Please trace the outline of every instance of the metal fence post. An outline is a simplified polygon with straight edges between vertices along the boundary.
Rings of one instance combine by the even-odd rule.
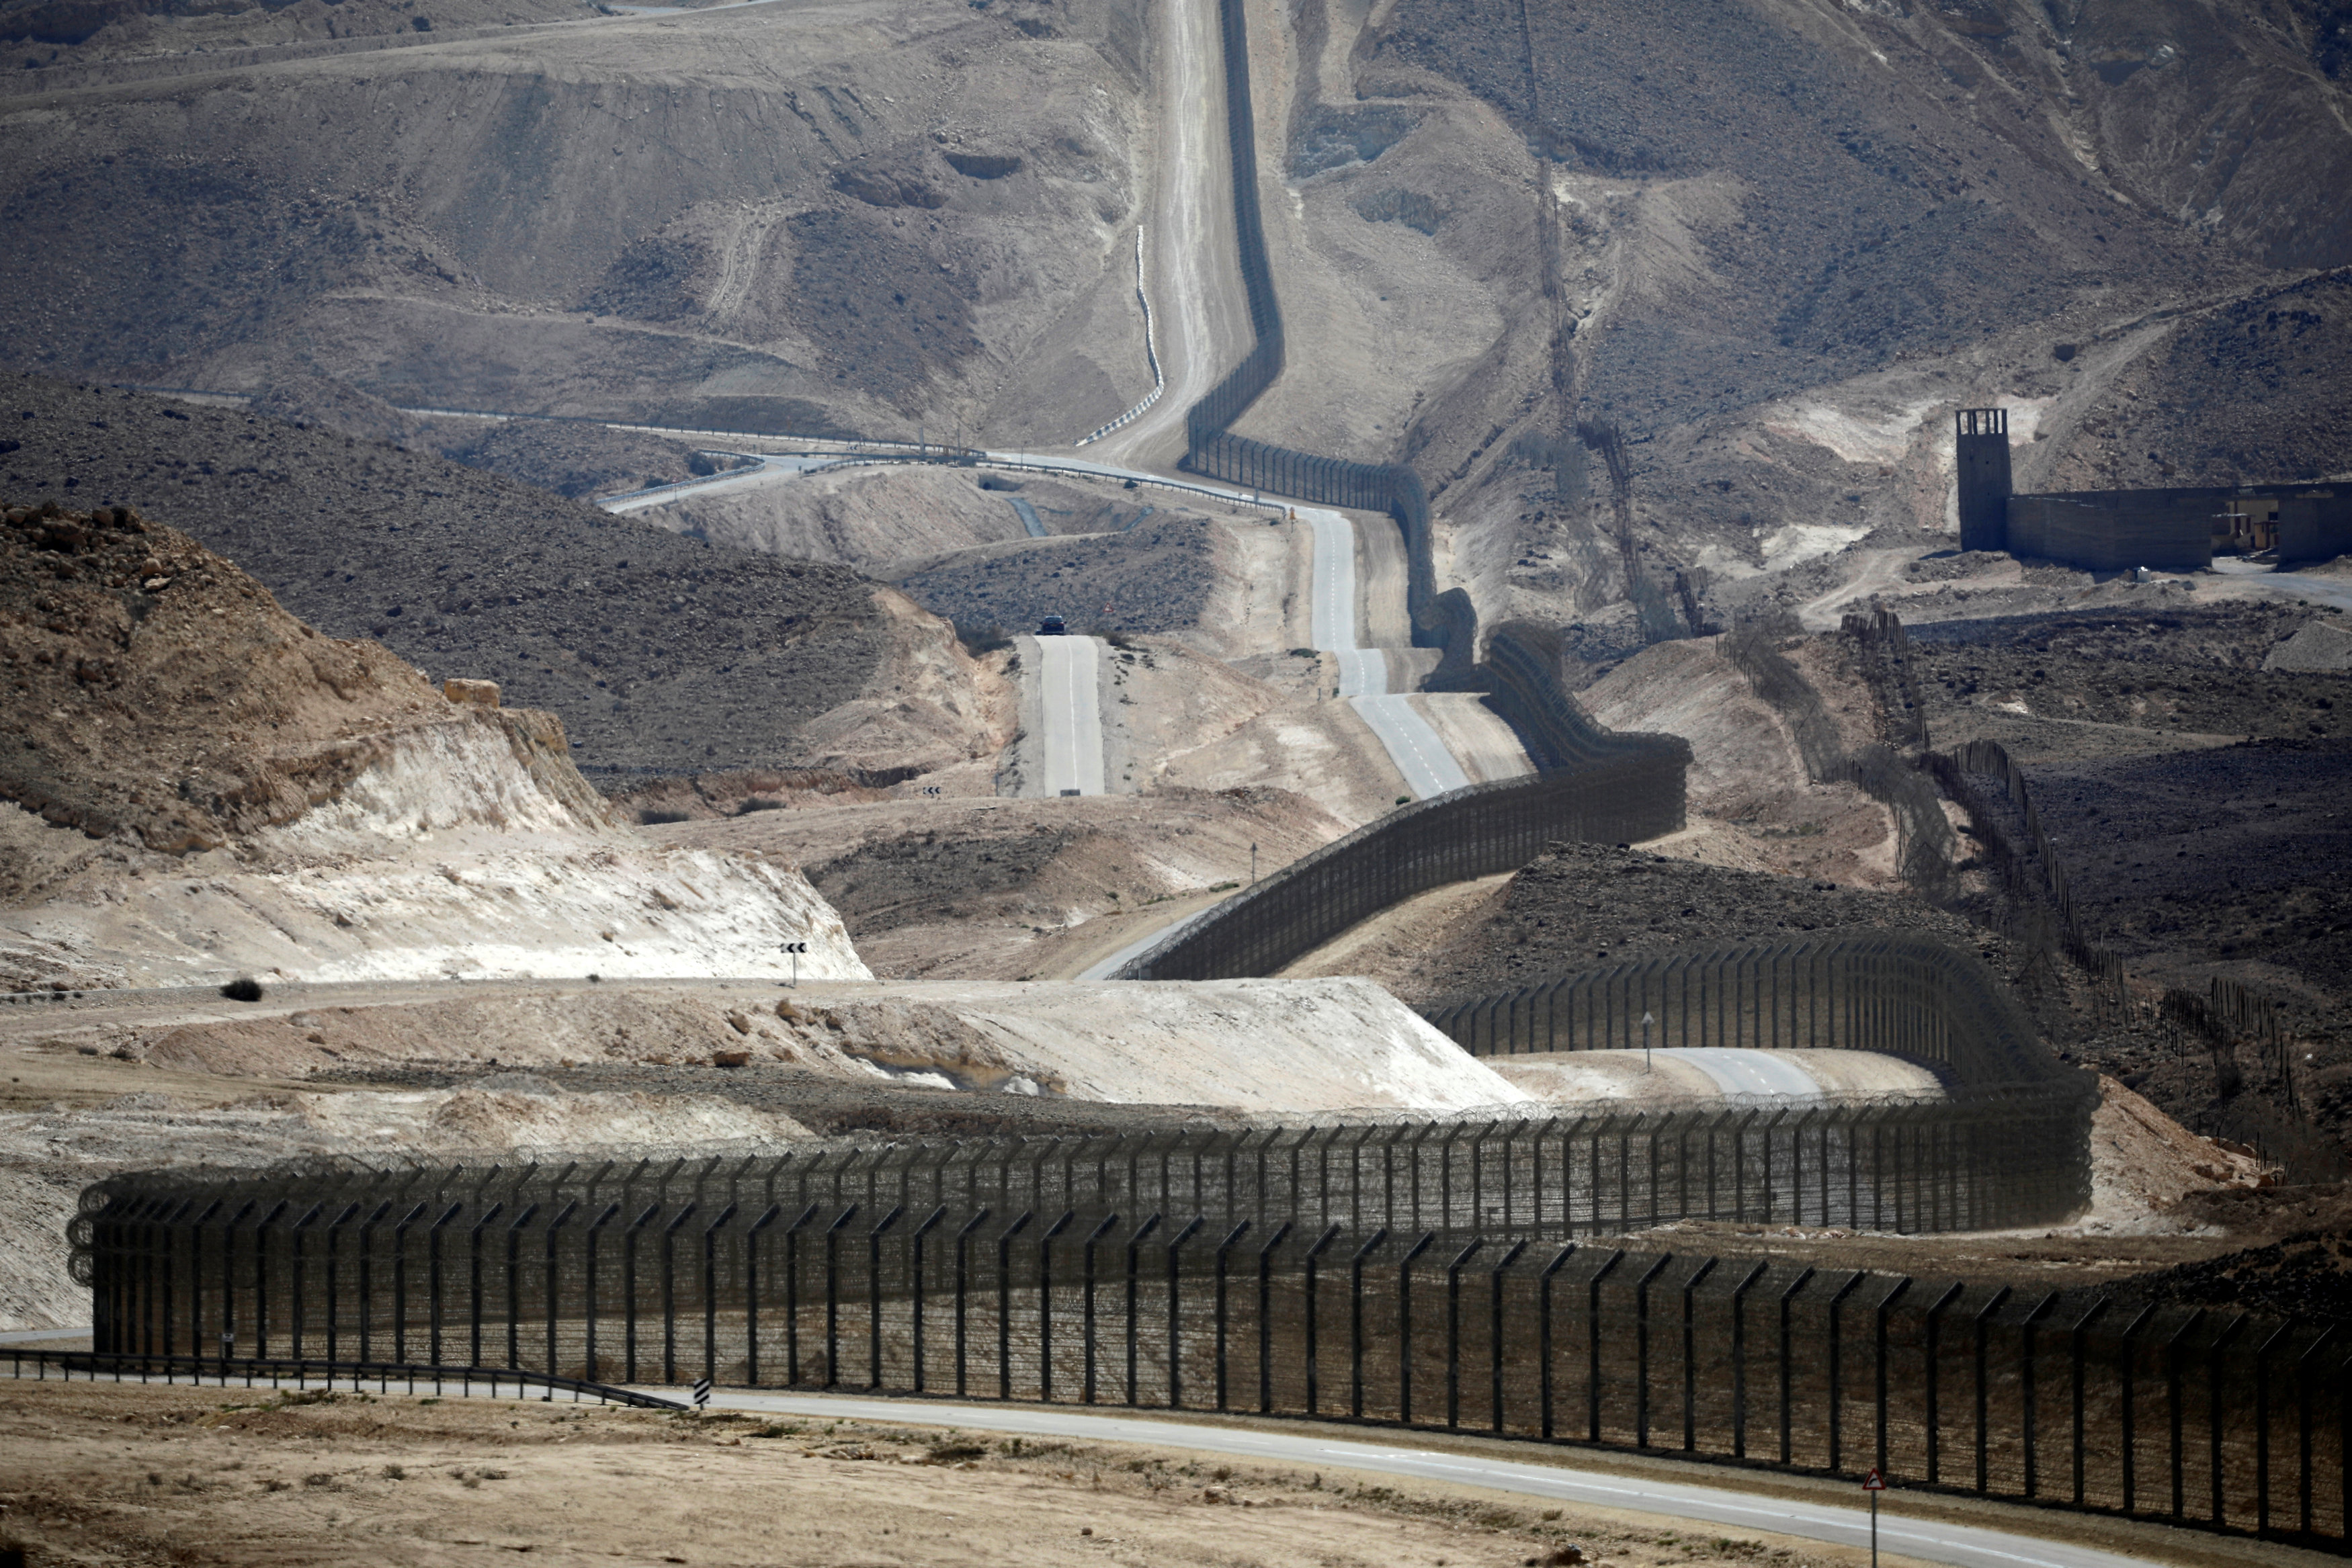
[[[1228,1288],[1230,1252],[1250,1228],[1252,1222],[1246,1219],[1237,1222],[1219,1244],[1214,1259],[1214,1327],[1216,1408],[1222,1412],[1229,1407]],[[1089,1353],[1089,1399],[1091,1403],[1092,1361]]]
[[[1399,1295],[1397,1337],[1398,1345],[1400,1423],[1409,1426],[1412,1422],[1412,1265],[1435,1242],[1437,1232],[1426,1230],[1398,1260],[1398,1290]]]
[[[1685,1452],[1696,1452],[1696,1400],[1697,1375],[1695,1321],[1696,1293],[1697,1287],[1713,1272],[1721,1260],[1709,1256],[1685,1280],[1681,1291],[1683,1385],[1683,1448]]]
[[[990,1216],[990,1208],[983,1207],[977,1210],[959,1231],[956,1238],[954,1278],[955,1292],[954,1333],[955,1388],[957,1398],[967,1396],[967,1296],[969,1241],[972,1234]]]
[[[2167,1398],[2169,1436],[2170,1513],[2176,1520],[2184,1516],[2185,1505],[2184,1477],[2184,1430],[2180,1344],[2207,1315],[2203,1309],[2198,1309],[2169,1336],[2163,1348],[2167,1382]]]
[[[1389,1233],[1386,1227],[1376,1229],[1369,1239],[1353,1252],[1350,1260],[1350,1416],[1361,1420],[1364,1409],[1363,1366],[1364,1334],[1363,1313],[1363,1270],[1367,1256],[1386,1242]]]
[[[506,1323],[508,1345],[506,1362],[509,1368],[520,1368],[520,1318],[521,1314],[520,1268],[520,1228],[534,1218],[541,1205],[534,1201],[521,1210],[506,1228]],[[395,1360],[405,1360],[397,1352],[397,1340]],[[667,1280],[667,1251],[666,1247],[665,1260]]]
[[[1539,1415],[1541,1437],[1548,1442],[1555,1437],[1553,1354],[1553,1281],[1557,1274],[1578,1249],[1573,1242],[1564,1242],[1538,1276],[1538,1303]]]
[[[1097,1343],[1096,1249],[1099,1241],[1118,1225],[1120,1217],[1116,1212],[1107,1215],[1084,1239],[1082,1245],[1083,1402],[1090,1406],[1097,1402]]]
[[[1645,1449],[1649,1448],[1650,1336],[1649,1291],[1653,1281],[1674,1261],[1674,1253],[1661,1254],[1634,1282],[1636,1346],[1634,1381],[1635,1408],[1635,1447]]]
[[[2301,1325],[2291,1318],[2278,1326],[2254,1351],[2256,1430],[2255,1489],[2257,1538],[2266,1536],[2270,1532],[2271,1498],[2271,1407],[2269,1373],[2271,1355],[2279,1344],[2290,1338]]]
[[[1492,1380],[1490,1409],[1492,1429],[1499,1436],[1505,1429],[1504,1274],[1524,1252],[1529,1242],[1524,1238],[1515,1242],[1489,1272],[1491,1321],[1489,1337]]]
[[[2248,1314],[2241,1312],[2207,1346],[2207,1387],[2209,1437],[2210,1522],[2218,1529],[2225,1523],[2225,1479],[2223,1470],[2225,1381],[2223,1375],[2223,1354],[2247,1326]]]
[[[1160,1224],[1162,1216],[1155,1212],[1142,1222],[1126,1243],[1125,1338],[1126,1358],[1125,1403],[1131,1407],[1138,1404],[1139,1386],[1138,1378],[1139,1253],[1140,1245]],[[1265,1290],[1262,1277],[1262,1296]]]
[[[1896,1301],[1911,1289],[1915,1280],[1908,1276],[1900,1278],[1876,1305],[1874,1312],[1874,1466],[1885,1476],[1888,1468],[1888,1390],[1889,1315]]]
[[[1785,1466],[1792,1462],[1792,1387],[1791,1301],[1817,1273],[1814,1267],[1807,1267],[1779,1296],[1779,1342],[1778,1350],[1780,1437],[1779,1461]]]
[[[676,1367],[676,1290],[675,1239],[677,1231],[696,1211],[698,1204],[689,1199],[662,1229],[661,1236],[661,1288],[664,1383],[673,1385],[678,1381]],[[515,1222],[519,1224],[529,1216],[527,1212]]]
[[[761,1300],[760,1258],[764,1232],[783,1214],[781,1205],[771,1203],[746,1229],[743,1244],[746,1366],[746,1383],[753,1387],[761,1385],[759,1311]],[[588,1347],[589,1376],[594,1378],[594,1239],[597,1228],[615,1212],[617,1206],[608,1206],[604,1216],[589,1228],[586,1239],[589,1280]]]
[[[1734,1289],[1731,1295],[1733,1386],[1733,1457],[1745,1458],[1747,1419],[1747,1368],[1745,1322],[1745,1304],[1748,1292],[1769,1270],[1769,1264],[1758,1261]]]
[[[1205,1217],[1197,1215],[1166,1244],[1169,1333],[1168,1364],[1168,1402],[1171,1408],[1181,1407],[1181,1378],[1180,1366],[1181,1329],[1179,1296],[1180,1283],[1180,1250],[1205,1225]]]
[[[868,1233],[868,1267],[869,1389],[879,1390],[883,1385],[883,1337],[881,1325],[883,1304],[881,1257],[884,1236],[905,1213],[903,1205],[895,1206]]]
[[[945,1205],[937,1205],[909,1236],[909,1276],[911,1319],[911,1390],[919,1394],[926,1391],[925,1257],[925,1238],[947,1215]]]
[[[1602,1393],[1602,1284],[1624,1259],[1624,1250],[1617,1248],[1588,1281],[1588,1440],[1597,1443],[1601,1440]]]
[[[2295,1360],[2298,1433],[2297,1485],[2299,1528],[2307,1536],[2314,1531],[2314,1470],[2313,1435],[2315,1374],[2312,1364],[2321,1350],[2336,1338],[2337,1327],[2328,1324]],[[2339,1535],[2352,1533],[2352,1519],[2339,1514]],[[2348,1489],[2345,1497],[2339,1499],[2339,1505],[2352,1503],[2352,1489]]]
[[[1067,1209],[1039,1236],[1038,1274],[1039,1403],[1052,1404],[1053,1355],[1052,1351],[1052,1243],[1076,1218],[1075,1211]]]
[[[1304,1364],[1307,1414],[1311,1416],[1318,1413],[1319,1386],[1318,1287],[1320,1253],[1340,1234],[1340,1227],[1332,1223],[1307,1248],[1303,1255]]]
[[[2037,1343],[2040,1322],[2057,1302],[2057,1292],[2047,1292],[2021,1322],[2020,1354],[2021,1435],[2022,1452],[2022,1492],[2028,1500],[2038,1496],[2037,1442],[2038,1435]]]
[[[1474,1255],[1486,1246],[1486,1239],[1475,1236],[1450,1262],[1446,1269],[1447,1294],[1446,1358],[1447,1426],[1449,1430],[1458,1428],[1460,1323],[1460,1275],[1463,1268]]]
[[[558,1286],[557,1233],[572,1218],[579,1207],[577,1200],[569,1200],[550,1223],[545,1234],[546,1372],[551,1375],[560,1375],[558,1335],[559,1308],[561,1294]]]
[[[2157,1312],[2155,1304],[2145,1306],[2122,1333],[2118,1339],[2119,1406],[2122,1510],[2127,1513],[2134,1511],[2136,1500],[2137,1464],[2136,1443],[2136,1336]]]
[[[1924,1434],[1926,1451],[1926,1479],[1930,1485],[1937,1484],[1940,1478],[1940,1427],[1939,1406],[1942,1314],[1964,1292],[1964,1285],[1955,1281],[1927,1308],[1925,1325],[1925,1396]]]
[[[2011,1295],[2011,1288],[2004,1285],[1973,1315],[1973,1386],[1975,1405],[1974,1435],[1975,1490],[1982,1496],[1989,1489],[1988,1448],[1989,1388],[1988,1383],[1989,1327],[1990,1317]]]
[[[997,1280],[998,1398],[1008,1402],[1012,1398],[1011,1326],[1011,1270],[1010,1252],[1013,1240],[1033,1221],[1034,1210],[1026,1208],[997,1237]],[[1129,1307],[1131,1338],[1133,1255],[1130,1248],[1129,1261],[1130,1295]]]

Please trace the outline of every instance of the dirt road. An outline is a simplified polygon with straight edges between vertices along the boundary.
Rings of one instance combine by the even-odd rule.
[[[1088,448],[1089,455],[1105,464],[1171,471],[1185,450],[1184,416],[1192,404],[1248,351],[1252,342],[1239,273],[1230,188],[1222,52],[1215,0],[1171,0],[1155,9],[1160,21],[1150,68],[1157,86],[1156,178],[1148,226],[1160,240],[1147,246],[1146,267],[1165,392],[1150,412]]]

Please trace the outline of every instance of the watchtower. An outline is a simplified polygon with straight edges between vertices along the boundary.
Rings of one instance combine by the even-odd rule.
[[[1957,443],[1958,510],[1962,550],[2002,551],[2007,548],[2007,505],[2013,489],[2006,410],[2001,408],[1961,409],[1957,413]]]

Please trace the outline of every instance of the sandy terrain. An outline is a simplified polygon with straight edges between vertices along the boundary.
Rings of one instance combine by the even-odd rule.
[[[173,1556],[207,1564],[268,1560],[430,1568],[529,1554],[558,1563],[851,1563],[922,1568],[940,1563],[1176,1568],[1369,1568],[1409,1563],[1507,1565],[1547,1561],[1570,1542],[1609,1568],[1772,1564],[1774,1568],[1859,1568],[1868,1553],[1752,1532],[1683,1536],[1671,1521],[1614,1510],[1549,1507],[1463,1488],[1354,1475],[1336,1466],[1309,1475],[1155,1447],[1028,1439],[799,1417],[686,1416],[590,1405],[12,1382],[0,1387],[0,1454],[9,1531],[42,1561]]]
[[[761,811],[728,820],[660,826],[648,831],[657,844],[759,853],[800,865],[848,923],[862,957],[881,976],[1024,978],[1063,972],[1066,944],[1094,945],[1090,923],[1237,883],[1251,873],[1251,845],[1259,845],[1259,870],[1266,873],[1341,835],[1349,824],[1298,795],[1270,789],[1216,791],[1166,789],[1155,794],[1045,800],[914,795],[884,802]]]
[[[1678,1051],[1662,1050],[1646,1060],[1639,1051],[1606,1051],[1532,1053],[1489,1059],[1497,1074],[1537,1098],[1580,1109],[1602,1103],[1627,1104],[1658,1101],[1723,1101],[1728,1094],[1720,1082]],[[1940,1096],[1940,1082],[1927,1068],[1894,1057],[1862,1051],[1799,1050],[1773,1052],[1774,1061],[1790,1064],[1813,1081],[1827,1099],[1879,1094]]]

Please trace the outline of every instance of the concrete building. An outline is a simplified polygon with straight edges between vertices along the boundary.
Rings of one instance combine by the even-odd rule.
[[[2281,564],[2326,559],[2352,552],[2352,485],[2293,484],[2016,495],[2012,489],[2006,410],[1969,408],[1957,413],[1957,460],[1961,548],[2048,559],[2093,571],[2144,567],[2179,571],[2210,568],[2214,553],[2247,553],[2274,548]]]

